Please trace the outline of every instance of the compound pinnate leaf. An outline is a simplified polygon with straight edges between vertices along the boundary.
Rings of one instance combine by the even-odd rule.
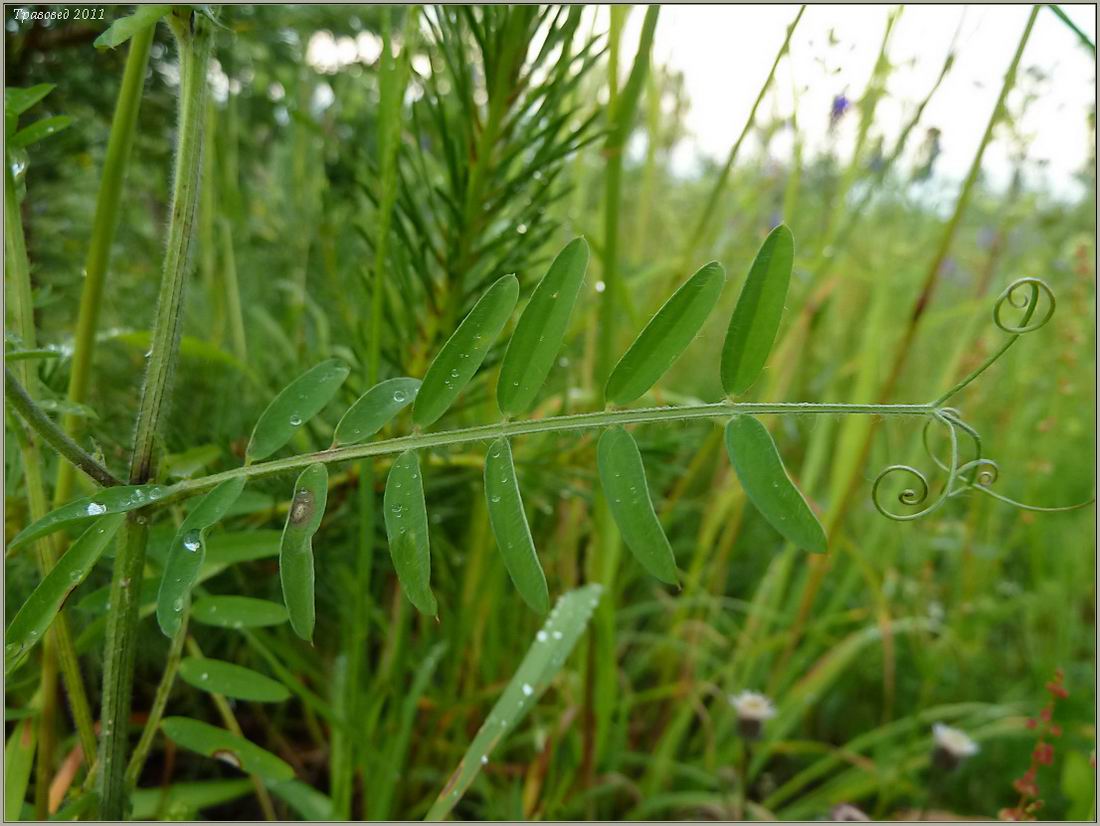
[[[519,295],[519,283],[514,275],[506,275],[493,283],[443,346],[427,370],[414,405],[413,420],[417,426],[426,427],[443,415],[476,372],[513,311]]]
[[[123,514],[115,514],[99,520],[75,541],[42,580],[19,609],[8,628],[5,638],[5,670],[9,672],[22,656],[42,638],[70,593],[83,582],[125,519]]]
[[[808,551],[822,553],[827,550],[827,539],[820,524],[802,495],[787,474],[774,442],[764,425],[751,416],[739,415],[731,419],[725,429],[725,440],[729,457],[747,496],[770,524],[790,542]]]
[[[650,389],[680,356],[698,333],[709,314],[717,302],[725,280],[724,269],[715,261],[703,266],[674,293],[652,318],[614,368],[606,384],[605,393],[608,403],[623,404],[633,401]]]
[[[186,657],[179,664],[179,674],[182,679],[196,688],[236,699],[259,702],[282,702],[290,696],[288,689],[280,683],[254,670],[221,660],[196,657]]]
[[[22,530],[9,544],[9,549],[20,546],[30,541],[93,518],[127,512],[153,504],[165,495],[167,489],[157,485],[128,485],[105,488],[91,496],[76,500],[52,511]]]
[[[532,609],[544,615],[549,609],[549,598],[546,580],[532,539],[516,477],[512,454],[508,440],[502,437],[490,446],[485,460],[484,481],[488,512],[492,529],[511,579],[522,597]]]
[[[251,742],[228,731],[197,720],[181,717],[165,717],[161,723],[161,728],[167,737],[183,748],[220,760],[245,772],[273,780],[288,780],[294,777],[294,770],[281,759]]]
[[[554,260],[546,274],[536,287],[513,332],[501,366],[497,389],[498,406],[504,415],[522,415],[530,410],[560,350],[579,291],[583,282],[589,258],[588,243],[582,238],[576,238],[564,247]]]
[[[415,399],[421,384],[420,380],[412,378],[402,377],[385,380],[377,384],[361,396],[347,411],[336,426],[334,437],[334,446],[357,444],[367,440],[393,419],[398,413]]]
[[[221,520],[237,500],[245,487],[245,479],[241,477],[222,482],[202,498],[180,526],[171,542],[157,598],[157,622],[163,633],[169,637],[173,637],[181,625],[184,608],[189,604],[191,592],[196,583],[206,555],[206,531]]]
[[[331,359],[315,366],[298,377],[280,392],[262,413],[255,426],[246,451],[246,458],[249,462],[264,459],[285,445],[300,427],[322,410],[333,397],[348,375],[350,369],[337,359]]]
[[[534,705],[563,665],[583,632],[601,596],[603,586],[592,584],[567,593],[560,598],[532,644],[516,672],[471,743],[462,759],[428,813],[426,820],[440,820],[450,812],[477,776],[483,765],[488,763],[490,753],[518,723]]]
[[[437,603],[430,586],[430,553],[428,525],[421,473],[416,452],[411,450],[400,454],[391,467],[386,483],[383,506],[385,523],[391,556],[398,578],[407,597],[420,612],[433,616],[437,615]]]
[[[611,427],[601,436],[597,448],[597,462],[600,479],[613,517],[627,546],[645,569],[660,580],[669,584],[677,584],[678,580],[675,559],[670,545],[653,508],[640,452],[633,437],[622,427]]]
[[[193,619],[201,623],[226,628],[236,629],[276,625],[287,621],[288,615],[284,606],[267,600],[240,596],[212,596],[199,599],[193,605],[191,615]]]
[[[298,477],[281,540],[279,566],[283,595],[292,628],[302,639],[311,640],[315,621],[314,562],[312,539],[321,524],[327,502],[328,474],[325,464],[316,463],[307,467]]]
[[[759,376],[774,343],[784,308],[793,264],[794,245],[792,233],[786,225],[780,224],[768,235],[754,260],[732,316],[723,347],[720,367],[722,384],[726,393],[731,396],[745,392]]]

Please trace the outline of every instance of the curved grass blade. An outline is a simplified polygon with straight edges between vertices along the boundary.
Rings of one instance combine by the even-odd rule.
[[[677,569],[672,549],[653,508],[641,455],[634,438],[622,427],[613,427],[604,432],[598,443],[597,456],[599,476],[613,517],[627,546],[647,571],[665,583],[678,584]]]
[[[391,557],[400,582],[407,597],[420,612],[433,616],[437,615],[438,607],[430,585],[430,551],[427,516],[417,452],[410,450],[400,454],[391,467],[384,494],[383,510]]]
[[[76,500],[50,512],[18,533],[7,546],[12,549],[31,541],[96,517],[128,512],[154,503],[165,495],[168,489],[157,485],[128,485],[105,488],[91,496]]]
[[[87,576],[125,519],[123,514],[115,514],[99,520],[76,540],[40,582],[20,608],[8,628],[5,637],[5,672],[10,671],[23,655],[41,639],[69,595]]]
[[[561,597],[532,644],[516,672],[471,743],[459,764],[428,813],[426,820],[439,820],[447,816],[471,784],[495,747],[518,723],[534,705],[563,665],[585,628],[601,596],[602,586],[593,584],[569,592]]]
[[[191,618],[201,623],[226,628],[238,629],[276,625],[287,621],[288,615],[284,606],[267,600],[238,596],[212,596],[202,598],[196,601],[192,608]]]
[[[333,446],[357,444],[367,440],[393,419],[400,411],[414,400],[422,383],[418,379],[402,377],[385,380],[377,384],[361,396],[347,411],[336,426]]]
[[[182,717],[165,717],[160,724],[166,736],[180,746],[208,757],[218,759],[247,773],[274,780],[288,780],[294,778],[294,771],[289,765],[276,756],[245,739],[225,730],[194,719]]]
[[[309,466],[299,475],[281,539],[279,568],[284,600],[292,628],[302,639],[311,640],[315,623],[314,566],[312,539],[321,524],[327,502],[328,474],[325,464],[316,463]]]
[[[290,693],[284,685],[254,670],[221,660],[191,657],[186,657],[179,664],[179,674],[182,679],[191,685],[202,690],[242,700],[261,702],[281,702],[289,698]]]
[[[166,813],[182,813],[185,818],[194,819],[202,809],[226,804],[244,796],[254,789],[251,780],[243,778],[232,780],[218,780],[178,782],[169,785],[134,789],[131,798],[132,810],[129,818],[134,821],[161,819]]]
[[[436,421],[450,406],[481,365],[489,349],[499,335],[518,301],[519,283],[514,275],[506,275],[493,283],[443,346],[427,370],[414,405],[413,422],[423,428]]]
[[[265,784],[270,791],[283,801],[305,821],[330,821],[334,819],[334,808],[331,798],[303,782],[295,780],[273,782],[269,781]]]
[[[584,238],[578,237],[565,246],[552,263],[546,274],[536,287],[513,332],[501,365],[497,388],[498,407],[505,416],[523,415],[530,410],[553,365],[564,339],[575,302],[584,278],[589,258],[589,247]]]
[[[298,377],[281,391],[262,413],[255,426],[246,451],[246,461],[250,462],[266,458],[285,445],[302,425],[322,410],[333,397],[348,375],[350,369],[338,359],[330,359],[315,366]]]
[[[747,496],[770,524],[790,542],[810,552],[823,553],[827,550],[827,539],[821,526],[801,493],[788,476],[774,442],[764,425],[752,416],[737,415],[726,425],[725,440],[729,457]]]
[[[608,402],[618,404],[631,402],[648,391],[679,357],[695,337],[718,300],[725,278],[723,267],[716,262],[711,262],[701,268],[673,294],[648,323],[616,365],[607,381],[605,395]]]
[[[501,437],[490,446],[485,462],[484,483],[491,526],[506,567],[513,582],[525,602],[538,613],[545,614],[549,609],[549,598],[546,580],[532,539],[515,473],[511,449],[507,438]]]
[[[743,393],[755,382],[763,368],[775,340],[786,300],[793,263],[794,247],[793,236],[787,225],[781,224],[774,228],[765,240],[753,262],[730,321],[721,356],[721,380],[725,392],[731,396]]]
[[[182,621],[182,616],[206,556],[206,531],[222,519],[237,500],[244,488],[245,478],[236,478],[220,483],[204,497],[184,520],[171,542],[157,597],[157,622],[163,633],[170,638],[174,637]]]

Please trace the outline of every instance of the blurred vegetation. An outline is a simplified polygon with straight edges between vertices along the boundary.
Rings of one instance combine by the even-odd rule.
[[[1030,504],[1068,505],[1093,496],[1095,368],[1095,165],[1080,171],[1085,196],[1071,202],[1028,185],[1037,163],[1018,124],[1047,81],[1025,60],[991,140],[1009,147],[1016,174],[1005,191],[979,177],[943,260],[934,267],[947,220],[924,182],[937,182],[935,125],[919,120],[918,101],[901,101],[914,126],[900,138],[882,133],[875,112],[890,73],[889,42],[865,88],[834,104],[834,120],[857,120],[855,151],[810,154],[796,120],[759,114],[710,213],[703,215],[721,164],[680,175],[671,163],[690,101],[681,76],[657,63],[645,75],[613,205],[607,199],[608,79],[621,95],[637,46],[582,7],[445,7],[423,10],[415,27],[396,6],[389,24],[409,68],[409,84],[390,121],[380,116],[383,9],[372,5],[221,7],[206,127],[203,190],[173,403],[163,432],[163,481],[239,466],[253,421],[281,388],[307,367],[335,355],[353,368],[337,402],[295,437],[295,452],[327,448],[339,413],[368,387],[371,336],[381,344],[377,378],[418,375],[488,283],[514,271],[526,295],[567,240],[583,233],[594,250],[584,297],[536,415],[593,409],[607,210],[618,216],[615,353],[624,348],[676,285],[713,257],[733,280],[703,333],[652,394],[657,403],[720,399],[716,353],[740,283],[767,230],[785,220],[797,239],[794,276],[779,341],[749,400],[924,402],[953,385],[1003,340],[989,318],[995,297],[1017,276],[1042,276],[1058,296],[1057,314],[955,400],[1003,470],[996,490]],[[989,817],[1014,804],[1035,740],[1025,723],[1047,703],[1046,683],[1062,668],[1069,696],[1055,710],[1063,734],[1037,776],[1048,819],[1094,816],[1095,511],[1034,514],[970,495],[913,524],[885,520],[871,507],[870,482],[890,463],[921,463],[919,424],[824,417],[767,418],[788,467],[830,530],[830,554],[816,559],[787,546],[745,501],[711,421],[637,428],[657,508],[686,578],[680,592],[664,587],[625,555],[609,574],[598,620],[533,713],[496,751],[454,813],[461,818],[821,818],[843,802],[883,818],[926,809]],[[512,587],[491,536],[481,488],[483,448],[460,446],[423,455],[440,623],[418,616],[397,588],[380,518],[361,541],[358,484],[387,470],[332,466],[328,511],[316,540],[317,628],[311,647],[282,626],[240,634],[197,624],[191,633],[203,652],[295,683],[285,704],[234,703],[245,736],[287,761],[321,799],[294,787],[273,788],[278,815],[423,818],[541,625]],[[127,47],[98,51],[91,44],[109,22],[7,22],[6,87],[57,86],[27,117],[69,114],[73,125],[12,155],[32,271],[38,345],[59,347],[63,357],[37,362],[43,402],[61,411],[97,189]],[[178,66],[167,27],[157,27],[107,279],[82,444],[112,468],[126,467],[158,286],[173,155]],[[553,597],[591,578],[608,538],[599,529],[593,434],[521,438],[512,445],[536,543]],[[139,786],[171,792],[138,799],[135,815],[255,819],[262,813],[253,788],[233,768],[180,751],[158,736]],[[67,603],[94,710],[101,676],[104,603],[90,597],[110,581],[105,559]],[[293,478],[250,484],[223,531],[278,538]],[[383,252],[381,328],[372,333],[370,302],[385,191],[379,141],[396,119],[395,213]],[[142,620],[134,699],[135,736],[160,680],[168,644],[149,616]],[[210,592],[281,599],[274,557],[233,565],[203,585]],[[747,755],[727,697],[747,688],[767,692],[781,712]],[[933,722],[964,728],[982,749],[950,776],[937,777],[928,760]],[[491,379],[501,346],[441,426],[494,422]],[[19,454],[12,428],[5,429],[7,537],[29,522]],[[36,703],[37,657],[7,679],[8,734]],[[7,622],[39,578],[32,557],[20,549],[6,558]],[[222,723],[208,693],[177,681],[167,712]],[[346,686],[349,624],[366,617],[359,675]],[[157,552],[186,512],[178,506],[154,532],[147,577],[159,575]],[[64,714],[52,763],[60,768],[76,741]],[[333,768],[334,739],[349,741],[350,767]],[[788,132],[795,160],[772,148]],[[356,780],[329,798],[345,770]]]

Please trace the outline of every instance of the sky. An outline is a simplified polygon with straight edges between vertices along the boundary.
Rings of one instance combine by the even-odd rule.
[[[957,30],[956,64],[928,107],[911,145],[919,144],[926,126],[940,128],[942,153],[937,162],[937,173],[952,181],[965,176],[994,105],[1004,75],[1024,29],[1030,7],[1021,5],[909,5],[904,8],[892,33],[888,57],[896,68],[888,83],[889,99],[881,103],[877,118],[890,140],[933,84]],[[654,47],[654,60],[683,72],[690,105],[686,121],[691,134],[675,155],[677,166],[688,172],[700,154],[723,160],[741,129],[798,7],[793,5],[664,5],[661,10]],[[810,149],[823,147],[827,141],[829,110],[835,94],[857,100],[871,74],[892,5],[809,5],[792,40],[791,58],[780,65],[773,90],[757,115],[789,114],[797,94],[797,117]],[[1036,181],[1061,197],[1073,197],[1081,190],[1072,177],[1087,162],[1089,137],[1086,115],[1095,102],[1095,59],[1048,8],[1039,13],[1020,67],[1040,67],[1049,78],[1037,87],[1038,97],[1028,108],[1020,127],[1030,138],[1029,156],[1048,161]],[[982,168],[994,185],[1005,185],[1011,173],[1008,142],[998,139],[987,150]],[[1095,6],[1062,6],[1080,28],[1096,42]],[[625,43],[635,44],[643,15],[636,9],[627,24]],[[851,141],[856,119],[852,111],[841,124],[840,147]],[[773,147],[777,156],[789,150],[789,143]],[[633,57],[633,46],[625,50],[624,65]],[[1010,107],[1023,99],[1019,94],[1009,98]],[[838,42],[829,46],[830,28]]]

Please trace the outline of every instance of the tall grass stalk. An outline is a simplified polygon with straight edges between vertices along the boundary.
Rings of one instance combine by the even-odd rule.
[[[212,47],[211,24],[202,12],[173,11],[168,19],[178,45],[180,64],[180,91],[177,148],[172,202],[161,286],[153,329],[152,344],[139,408],[129,475],[130,483],[141,484],[153,478],[156,468],[156,435],[166,410],[183,318],[183,298],[201,180],[202,130],[206,112],[207,74]],[[105,647],[99,775],[97,781],[103,819],[122,819],[126,814],[126,769],[140,590],[148,535],[147,516],[138,512],[126,519],[113,569]]]

